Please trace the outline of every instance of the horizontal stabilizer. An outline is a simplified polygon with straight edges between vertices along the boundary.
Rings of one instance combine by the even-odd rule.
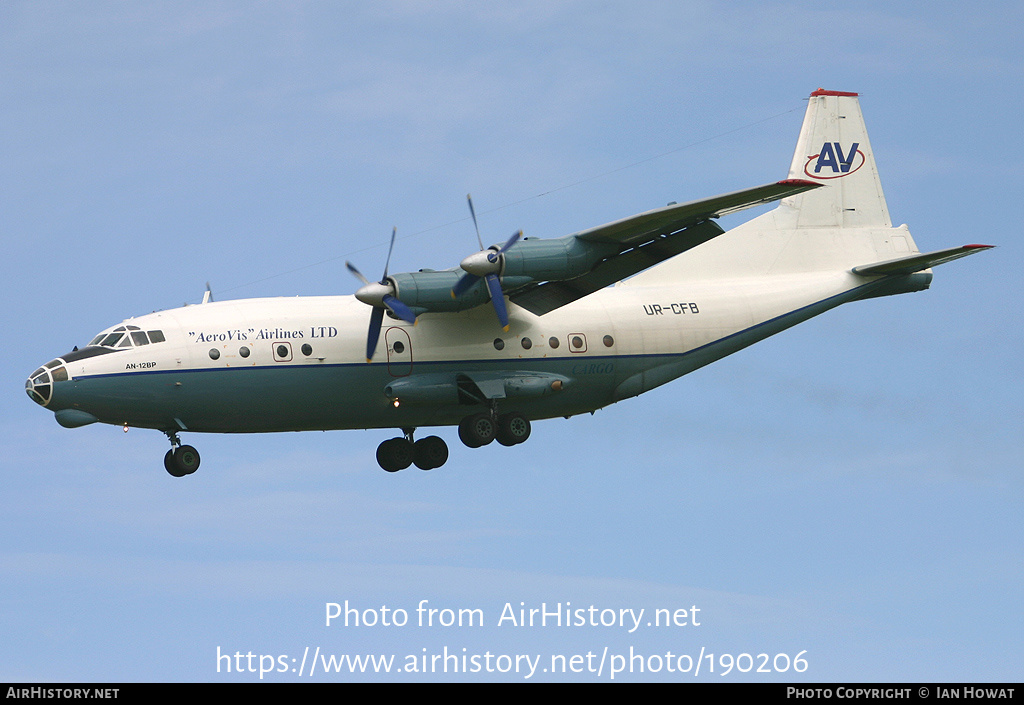
[[[903,275],[913,273],[994,247],[989,245],[972,244],[923,254],[918,254],[874,264],[858,266],[853,268],[853,273],[864,276],[889,275]]]
[[[712,218],[716,218],[752,207],[772,202],[817,188],[824,184],[802,179],[789,179],[683,204],[673,204],[583,231],[574,235],[581,240],[592,242],[611,242],[624,244],[639,244],[650,240],[653,236],[676,232]]]

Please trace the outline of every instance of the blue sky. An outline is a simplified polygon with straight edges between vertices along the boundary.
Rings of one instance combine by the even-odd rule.
[[[1019,306],[1021,11],[1019,3],[802,3],[695,2],[66,3],[13,1],[0,4],[0,253],[8,346],[3,359],[0,568],[0,681],[258,681],[258,674],[218,671],[217,650],[300,658],[306,648],[332,654],[472,654],[552,656],[582,654],[806,654],[805,673],[728,673],[673,674],[658,659],[619,679],[894,681],[1020,680],[1022,578],[1021,315]],[[207,280],[218,298],[352,293],[345,258],[371,273],[381,266],[392,225],[400,232],[391,271],[450,267],[476,248],[464,194],[473,192],[486,240],[502,240],[519,227],[532,236],[556,237],[674,201],[692,200],[785,177],[808,95],[818,87],[859,92],[894,223],[907,223],[923,251],[982,241],[999,249],[937,269],[931,291],[843,307],[648,394],[584,417],[536,423],[528,444],[469,451],[445,428],[453,458],[439,471],[384,474],[373,459],[383,431],[190,437],[204,457],[199,474],[177,482],[161,468],[167,440],[157,432],[93,426],[68,432],[26,398],[22,383],[33,368],[129,316],[200,301]],[[658,628],[497,626],[502,608],[521,604],[616,610],[700,608],[700,625]],[[362,609],[405,609],[406,627],[325,626],[325,603],[346,601]],[[483,627],[417,627],[420,601],[438,609],[480,609]],[[390,674],[380,680],[524,680],[514,669],[507,673]],[[601,675],[536,673],[530,680],[610,680],[608,661]]]

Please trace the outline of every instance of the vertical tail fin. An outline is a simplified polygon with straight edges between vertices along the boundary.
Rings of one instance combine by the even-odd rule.
[[[788,178],[819,183],[822,187],[783,198],[778,207],[738,226],[728,232],[634,277],[636,283],[659,281],[692,281],[740,276],[839,271],[905,258],[920,253],[906,225],[893,228],[857,94],[819,89],[811,94],[789,171]]]
[[[859,103],[858,94],[819,89],[812,93],[789,173],[789,179],[809,179],[823,183],[827,186],[786,199],[781,203],[796,209],[796,228],[816,228],[829,227],[860,228],[891,227],[891,222]]]

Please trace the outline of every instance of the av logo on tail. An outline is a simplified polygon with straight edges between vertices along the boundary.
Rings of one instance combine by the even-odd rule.
[[[866,161],[865,155],[859,149],[859,143],[854,142],[845,153],[839,142],[824,142],[819,154],[809,155],[803,171],[808,177],[816,179],[835,179],[850,175],[860,169]],[[812,161],[815,165],[811,170]]]

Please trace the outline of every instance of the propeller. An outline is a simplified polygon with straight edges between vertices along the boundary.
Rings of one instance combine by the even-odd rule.
[[[347,269],[365,285],[354,294],[358,300],[373,307],[368,331],[366,357],[368,362],[371,361],[379,339],[385,308],[399,318],[413,324],[417,321],[414,312],[395,296],[395,286],[388,278],[388,269],[397,231],[394,227],[382,277],[379,282],[371,282],[350,262],[346,261]]]
[[[485,280],[492,304],[504,331],[509,331],[509,318],[498,274],[502,268],[504,255],[522,236],[522,230],[515,233],[499,248],[484,248],[471,196],[467,194],[467,200],[481,251],[465,258],[460,265],[466,273],[457,282],[451,292],[453,298],[457,298],[466,292],[482,278]]]

